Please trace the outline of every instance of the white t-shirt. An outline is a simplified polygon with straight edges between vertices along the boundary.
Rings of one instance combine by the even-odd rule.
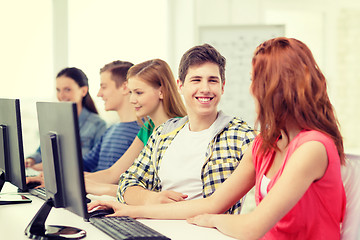
[[[214,135],[214,125],[215,121],[209,128],[202,131],[196,132],[190,131],[188,123],[181,129],[164,154],[164,156],[160,164],[159,173],[159,177],[161,181],[162,190],[170,190],[189,195],[187,199],[188,200],[202,197],[202,187],[201,172],[205,159],[205,153],[210,142]]]

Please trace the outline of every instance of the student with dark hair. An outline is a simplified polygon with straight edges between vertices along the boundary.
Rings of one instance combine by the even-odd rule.
[[[143,205],[176,202],[191,199],[209,198],[215,191],[231,174],[240,162],[245,151],[255,137],[255,132],[241,119],[228,116],[216,109],[223,93],[225,81],[224,75],[226,59],[212,46],[206,44],[192,48],[186,52],[180,62],[178,86],[180,91],[184,98],[187,111],[187,116],[183,118],[173,118],[157,128],[148,140],[147,144],[133,164],[127,171],[120,176],[118,196],[118,201],[132,205]],[[228,212],[239,213],[241,208],[240,200],[227,207]]]
[[[93,113],[98,114],[98,112],[94,103],[89,93],[89,90],[88,79],[84,72],[80,69],[72,67],[73,68],[66,68],[62,70],[57,74],[56,78],[65,77],[69,78],[75,81],[80,88],[84,91],[83,95],[86,94],[82,98],[81,104],[77,104],[78,112],[81,112],[81,107],[85,107],[88,110]],[[67,101],[67,97],[68,89],[64,88],[62,90],[57,86],[56,90],[58,95],[58,99],[62,99],[59,101]]]
[[[104,133],[106,129],[106,124],[104,120],[100,118],[100,117],[93,101],[89,93],[88,79],[83,71],[74,67],[62,69],[56,76],[56,87],[57,97],[59,101],[69,101],[77,103],[77,108],[79,119],[79,124],[82,152],[83,156],[87,154]],[[42,170],[40,146],[36,151],[36,152],[27,157],[25,161],[25,167],[31,167],[37,170]]]
[[[89,208],[100,205],[104,208],[113,207],[116,215],[123,215],[135,217],[177,219],[189,218],[188,222],[202,226],[216,228],[227,235],[240,239],[267,239],[271,240],[304,239],[340,239],[340,229],[346,206],[346,198],[340,168],[345,159],[342,138],[334,111],[328,96],[326,80],[315,61],[311,52],[305,44],[295,39],[281,37],[266,41],[257,47],[252,62],[252,77],[251,92],[255,100],[257,112],[257,122],[260,126],[261,132],[246,152],[243,159],[232,175],[208,198],[181,202],[176,204],[160,205],[150,207],[121,205],[110,202],[92,203]],[[232,205],[246,194],[254,185],[257,208],[248,214],[234,215],[222,214]]]
[[[86,192],[97,195],[107,195],[116,196],[118,185],[120,175],[129,168],[146,144],[150,136],[156,128],[171,118],[178,117],[182,117],[186,115],[185,107],[178,91],[174,77],[170,68],[166,62],[160,59],[153,59],[135,65],[129,69],[127,76],[127,82],[130,93],[130,102],[134,108],[139,122],[146,120],[134,141],[130,147],[114,165],[107,169],[92,173],[87,174],[85,178]]]
[[[126,76],[128,71],[133,65],[132,63],[124,61],[115,61],[105,65],[101,70],[100,68],[100,87],[98,94],[104,101],[106,111],[116,111],[119,117],[120,122],[114,124],[108,128],[99,140],[87,154],[83,155],[83,167],[85,172],[94,172],[106,169],[112,166],[127,150],[131,145],[140,130],[140,126],[137,121],[134,108],[130,102],[130,94],[128,86],[127,88]],[[42,184],[38,187],[43,187],[43,176],[41,175],[34,177],[28,177],[26,182],[39,182]]]

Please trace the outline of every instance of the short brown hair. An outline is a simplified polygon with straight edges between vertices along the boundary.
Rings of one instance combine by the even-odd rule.
[[[121,86],[126,80],[126,76],[128,71],[133,65],[133,63],[125,61],[115,60],[117,61],[114,61],[105,65],[105,66],[100,69],[100,74],[104,72],[109,71],[111,74],[111,79],[116,82],[115,83],[117,88]]]
[[[208,44],[204,44],[202,45],[196,46],[192,48],[185,52],[181,59],[179,66],[179,78],[182,83],[184,83],[189,67],[196,65],[200,65],[204,63],[209,62],[217,64],[219,66],[219,70],[221,78],[221,81],[224,82],[225,80],[225,69],[226,61],[225,57],[220,54],[214,47]]]

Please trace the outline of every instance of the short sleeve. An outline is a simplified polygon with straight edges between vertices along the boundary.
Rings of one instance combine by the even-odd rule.
[[[155,126],[152,120],[150,118],[141,128],[137,135],[138,138],[143,142],[144,146],[145,146],[154,129]]]

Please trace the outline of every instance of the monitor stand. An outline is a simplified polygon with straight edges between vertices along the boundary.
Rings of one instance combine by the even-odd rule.
[[[54,205],[53,201],[50,197],[43,205],[31,221],[25,230],[25,235],[32,239],[80,239],[85,237],[86,233],[84,230],[72,227],[66,226],[61,226],[53,225],[45,226],[45,222],[51,210]]]

